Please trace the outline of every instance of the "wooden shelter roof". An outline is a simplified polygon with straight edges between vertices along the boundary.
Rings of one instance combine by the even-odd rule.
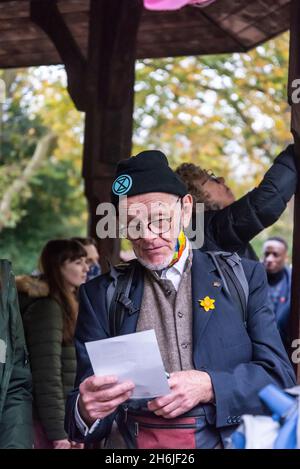
[[[137,58],[224,53],[237,51],[246,51],[289,28],[290,0],[217,0],[206,8],[200,8],[188,6],[176,11],[155,12],[143,10],[138,32],[137,45]],[[53,43],[45,33],[30,18],[30,0],[0,0],[0,68],[58,64],[62,61]],[[87,57],[90,0],[58,0],[57,4],[64,20],[76,41],[82,53],[83,57]],[[42,4],[45,0],[33,0]]]

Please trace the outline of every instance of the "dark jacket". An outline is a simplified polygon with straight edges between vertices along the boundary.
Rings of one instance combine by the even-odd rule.
[[[297,173],[294,156],[294,145],[289,145],[275,160],[270,169],[268,170],[259,186],[241,198],[222,210],[210,211],[205,212],[204,217],[204,243],[202,250],[207,251],[220,250],[220,249],[231,252],[236,251],[243,257],[257,259],[255,254],[249,243],[257,234],[267,227],[275,223],[285,209],[287,203],[295,192],[297,183]]]
[[[291,280],[292,272],[289,267],[285,266],[283,270],[283,277],[281,281],[280,291],[278,293],[279,298],[276,307],[269,297],[270,305],[274,312],[278,328],[282,339],[284,344],[288,348],[291,342],[288,325],[291,307]]]
[[[267,305],[267,284],[265,272],[261,264],[243,258],[242,262],[249,285],[248,316],[248,331],[244,326],[242,318],[223,286],[212,261],[207,254],[194,250],[193,255],[192,272],[193,320],[193,359],[195,369],[208,372],[211,377],[215,394],[216,406],[208,404],[204,406],[208,421],[219,429],[223,440],[234,431],[242,414],[265,414],[265,409],[258,397],[258,391],[271,382],[282,388],[292,386],[295,382],[294,373],[279,336],[274,315]],[[74,411],[80,383],[93,372],[85,347],[85,342],[108,338],[110,334],[106,302],[106,292],[111,280],[110,274],[105,274],[80,287],[80,305],[75,337],[78,361],[75,388],[68,398],[66,410],[66,429],[71,439],[79,441],[83,439],[75,424]],[[143,267],[139,268],[134,277],[130,295],[134,306],[130,314],[126,314],[120,333],[125,334],[135,332],[143,293]],[[95,431],[88,438],[98,440],[109,434],[114,415],[110,415],[102,420]],[[215,299],[215,309],[206,313],[199,305],[199,300],[206,296]]]
[[[13,448],[28,449],[32,447],[33,440],[32,431],[32,410],[31,377],[27,349],[26,350],[23,328],[17,298],[15,283],[11,268],[11,264],[5,260],[0,260],[0,448]]]
[[[69,391],[73,388],[76,368],[76,359],[74,345],[64,345],[63,340],[63,312],[61,307],[54,298],[49,297],[49,287],[44,281],[28,276],[21,276],[16,279],[27,344],[29,352],[33,380],[34,406],[36,413],[49,440],[58,440],[67,438],[64,429],[65,401]]]

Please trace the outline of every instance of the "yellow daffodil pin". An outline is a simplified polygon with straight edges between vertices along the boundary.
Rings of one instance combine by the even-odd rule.
[[[214,306],[215,300],[216,299],[212,299],[208,296],[207,295],[204,299],[200,300],[198,300],[201,307],[203,307],[206,312],[209,312],[207,311],[211,310],[215,309],[215,304]]]

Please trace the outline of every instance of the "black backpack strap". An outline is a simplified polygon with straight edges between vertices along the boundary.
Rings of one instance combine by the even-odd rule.
[[[125,310],[128,310],[129,314],[134,312],[135,310],[134,306],[129,296],[136,267],[136,261],[132,261],[132,262],[115,267],[111,267],[110,273],[112,280],[107,290],[107,307],[110,333],[111,337],[119,335],[120,330],[122,325],[125,313]]]
[[[239,256],[235,253],[231,253],[220,251],[208,251],[207,253],[212,259],[221,279],[226,290],[233,299],[234,302],[238,305],[244,325],[247,327],[247,307],[249,292],[249,285]]]
[[[232,270],[235,275],[235,277],[238,281],[240,286],[241,287],[245,298],[246,305],[247,307],[249,295],[249,286],[248,282],[241,260],[240,256],[235,252],[233,253],[224,253],[221,255],[229,266],[230,266]]]
[[[223,272],[223,269],[222,269],[218,259],[219,252],[209,251],[205,252],[210,256],[222,281],[223,284],[226,291],[230,294],[230,290]]]

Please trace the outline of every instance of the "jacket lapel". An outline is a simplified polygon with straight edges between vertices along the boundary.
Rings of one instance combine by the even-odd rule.
[[[137,263],[137,268],[133,280],[129,296],[132,301],[133,307],[131,311],[127,310],[125,312],[124,318],[119,334],[122,335],[135,332],[138,316],[142,299],[144,282],[143,281],[143,274],[142,269]],[[88,295],[93,298],[92,306],[95,313],[102,312],[101,317],[101,326],[109,338],[110,334],[109,314],[107,308],[107,291],[113,280],[111,276],[107,274],[105,279],[102,278],[101,281],[94,282],[92,294]],[[87,283],[92,285],[93,280]]]
[[[223,285],[221,280],[217,274],[216,269],[211,259],[207,254],[203,253],[198,250],[194,250],[193,252],[192,271],[192,293],[193,303],[192,307],[193,321],[193,356],[195,365],[198,369],[197,358],[201,345],[203,335],[208,324],[215,317],[220,314],[222,295],[227,293]],[[215,308],[208,311],[205,311],[204,307],[200,305],[199,300],[203,300],[206,296],[215,300],[214,304]]]
[[[109,280],[103,276],[99,277],[101,278],[96,278],[86,283],[82,288],[86,295],[91,305],[91,309],[93,313],[93,321],[95,317],[96,317],[100,324],[104,332],[109,336],[109,328],[108,315],[106,307],[106,291],[109,284]],[[88,340],[96,340],[92,338],[94,333],[91,328],[92,337]],[[90,328],[87,326],[88,330]]]

